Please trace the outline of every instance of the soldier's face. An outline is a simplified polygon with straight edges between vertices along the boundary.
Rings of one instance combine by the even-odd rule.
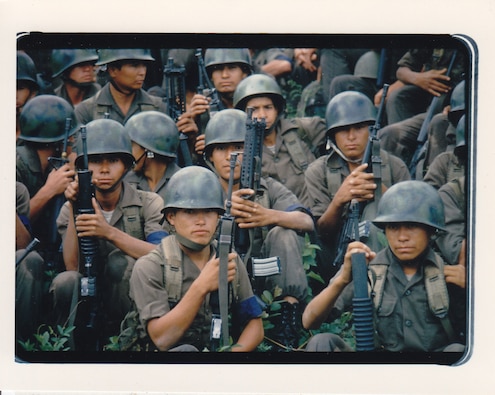
[[[216,171],[220,178],[228,182],[230,175],[230,166],[231,154],[234,152],[238,152],[239,154],[237,158],[236,165],[234,172],[234,180],[240,180],[242,157],[242,153],[244,149],[244,143],[233,143],[231,144],[221,144],[215,145],[210,156],[210,160],[214,165]]]
[[[364,153],[369,137],[369,129],[367,124],[355,124],[340,130],[335,133],[335,141],[338,147],[344,154],[348,158],[354,160],[361,159]]]
[[[94,83],[96,80],[96,73],[95,69],[94,62],[88,62],[82,63],[77,65],[72,68],[69,74],[69,78],[79,84]]]
[[[123,63],[120,68],[109,66],[108,68],[109,74],[115,84],[124,92],[136,90],[142,88],[146,75],[147,67],[145,63],[141,62],[131,62],[127,63]]]
[[[36,92],[31,90],[28,85],[21,82],[17,82],[16,99],[16,113],[20,113],[23,107],[29,99],[35,96]]]
[[[413,223],[398,223],[396,224],[388,224],[385,228],[385,233],[390,247],[395,256],[402,261],[408,261],[413,260],[419,256],[428,246],[430,239],[430,232],[426,227]]]
[[[199,244],[205,245],[209,244],[215,233],[217,227],[219,216],[218,212],[216,210],[204,209],[180,209],[175,212],[171,212],[167,214],[167,220],[175,228],[176,232],[187,239]]]
[[[233,94],[237,86],[247,75],[237,64],[222,64],[214,67],[211,78],[214,85],[218,92],[225,94]]]
[[[278,115],[277,109],[273,103],[272,99],[268,97],[255,97],[257,98],[250,99],[247,103],[246,108],[252,107],[254,109],[252,116],[259,119],[264,118],[266,123],[266,129],[268,129],[272,126],[276,119]]]
[[[124,162],[116,155],[90,155],[88,159],[88,169],[92,172],[93,184],[101,191],[112,188],[116,182],[118,182],[126,170]]]

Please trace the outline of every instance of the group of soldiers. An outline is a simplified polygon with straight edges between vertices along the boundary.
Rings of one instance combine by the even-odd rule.
[[[233,352],[255,351],[268,334],[272,351],[353,351],[352,347],[334,333],[319,333],[301,345],[301,329],[315,329],[352,309],[354,257],[364,256],[371,284],[374,351],[463,351],[466,343],[466,170],[468,165],[465,66],[464,54],[452,49],[417,49],[403,50],[289,48],[285,49],[209,48],[151,51],[147,49],[54,49],[50,54],[51,76],[39,72],[38,53],[17,51],[16,139],[16,344],[24,344],[45,326],[75,327],[66,346],[71,350],[102,350],[110,337],[117,335],[121,350],[170,351],[215,351],[223,348]],[[302,263],[308,242],[318,245],[316,258],[323,283],[314,293]],[[247,168],[248,130],[253,123],[263,128],[255,163],[260,170]],[[269,309],[260,296],[268,290],[282,306],[272,316],[274,329],[264,329],[263,319]],[[288,93],[295,83],[301,88],[300,103],[293,104]],[[149,70],[163,69],[163,80],[149,80]],[[250,171],[257,183],[245,186],[242,174]],[[359,230],[350,236],[346,231],[359,222]]]

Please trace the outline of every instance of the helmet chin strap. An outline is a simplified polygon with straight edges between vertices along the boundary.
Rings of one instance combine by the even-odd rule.
[[[122,89],[118,87],[116,83],[115,83],[113,79],[110,79],[110,82],[114,89],[123,94],[124,95],[129,96],[135,93],[137,91],[133,89],[131,89],[128,91],[127,92],[122,90]]]
[[[198,252],[202,250],[210,244],[211,240],[208,243],[204,244],[197,243],[192,241],[193,240],[188,239],[181,235],[177,233],[176,234],[176,238],[179,243],[185,247],[193,251]]]
[[[347,162],[349,162],[355,164],[361,164],[363,158],[353,160],[346,157],[344,153],[340,150],[334,142],[330,140],[330,145],[333,150],[343,159]]]
[[[132,164],[131,166],[129,166],[119,179],[108,189],[102,189],[95,186],[95,189],[99,192],[103,194],[108,193],[110,193],[116,190],[116,189],[133,166]]]

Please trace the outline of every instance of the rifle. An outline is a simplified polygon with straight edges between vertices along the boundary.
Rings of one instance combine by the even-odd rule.
[[[364,253],[354,253],[351,258],[352,266],[352,271],[354,290],[354,296],[352,300],[356,342],[356,351],[374,351],[373,305],[368,290],[368,281],[366,257]],[[351,213],[348,217],[352,218],[350,226],[349,242],[359,240],[360,236],[359,225],[359,202],[352,200],[350,206]]]
[[[232,194],[234,179],[234,172],[237,161],[238,153],[232,153],[230,160],[230,171],[225,214],[220,218],[220,221],[217,258],[220,257],[219,276],[219,283],[218,292],[211,293],[210,300],[213,309],[219,308],[219,315],[213,313],[210,337],[212,344],[212,349],[216,349],[216,346],[221,336],[223,347],[228,347],[230,341],[228,319],[228,312],[229,286],[227,277],[228,273],[228,254],[232,251],[234,223],[234,218],[231,214],[232,200]]]
[[[55,269],[57,268],[59,259],[55,257],[61,253],[61,240],[58,231],[56,221],[60,212],[60,210],[66,200],[64,194],[62,193],[53,198],[50,204],[50,211],[51,217],[49,222],[49,226],[47,230],[47,252],[44,257],[48,267]],[[53,169],[57,170],[69,162],[67,152],[69,135],[72,124],[72,119],[68,117],[65,124],[65,132],[62,152],[60,157],[49,157],[48,160]]]
[[[99,244],[97,237],[79,237],[79,249],[83,264],[83,276],[81,279],[81,303],[79,311],[83,310],[83,314],[77,315],[84,317],[85,338],[81,345],[88,347],[92,347],[98,351],[99,347],[99,338],[97,317],[99,308],[99,303],[100,297],[97,285],[98,275],[101,270],[98,264]],[[92,183],[92,173],[88,168],[88,159],[86,137],[86,127],[82,126],[80,130],[80,137],[82,142],[83,152],[83,168],[78,170],[78,176],[79,190],[76,204],[76,208],[77,215],[84,214],[94,214],[95,212],[91,202],[94,195],[94,187]]]
[[[381,170],[380,141],[377,136],[378,132],[381,127],[381,120],[385,105],[385,102],[389,87],[389,84],[384,84],[383,88],[383,92],[375,123],[370,129],[368,142],[363,155],[362,163],[368,163],[367,173],[372,172],[374,177],[374,181],[377,186],[374,195],[374,200],[378,203],[382,193],[381,180]],[[359,225],[359,231],[360,237],[356,240],[365,240],[369,235],[371,226],[368,221],[359,222],[359,214],[364,208],[367,202],[359,203],[357,214],[349,207],[349,214],[339,236],[339,240],[337,254],[331,266],[338,269],[342,265],[347,247],[354,237],[353,221],[358,221]],[[358,217],[354,218],[355,214]]]
[[[25,259],[28,254],[36,249],[36,248],[40,242],[37,238],[33,238],[33,239],[26,247],[24,251],[16,260],[16,266],[24,259]]]
[[[198,85],[197,92],[208,98],[212,98],[209,104],[209,114],[210,118],[214,116],[217,112],[226,108],[221,101],[218,92],[211,83],[205,67],[204,61],[201,48],[197,48],[195,55],[197,59],[198,67],[199,81]]]
[[[185,66],[174,67],[174,63],[173,58],[169,58],[168,63],[164,70],[165,80],[165,85],[168,108],[169,116],[176,122],[181,115],[186,111]],[[181,167],[192,165],[192,159],[188,144],[188,138],[186,134],[180,131],[179,140],[179,151],[178,160]]]
[[[410,163],[409,168],[410,174],[412,179],[416,179],[416,169],[419,162],[423,157],[426,153],[427,145],[426,145],[428,134],[428,128],[431,121],[433,117],[436,113],[440,98],[439,96],[434,96],[429,107],[424,120],[420,129],[416,142],[416,148]],[[453,67],[457,54],[457,50],[455,50],[452,55],[446,74],[446,76],[449,76]]]
[[[263,191],[260,187],[262,168],[262,158],[264,134],[266,127],[266,123],[264,119],[252,118],[253,108],[247,108],[246,133],[243,158],[241,169],[240,188],[247,188],[255,190],[255,194],[251,196],[246,196],[243,198],[252,200],[263,195]],[[254,236],[254,229],[241,229],[235,226],[235,244],[236,248],[247,267],[250,274],[253,288],[256,295],[256,277],[263,277],[280,273],[280,261],[279,257],[260,258],[252,257],[252,247]]]

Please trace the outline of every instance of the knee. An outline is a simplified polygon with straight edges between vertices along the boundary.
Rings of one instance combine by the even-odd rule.
[[[125,254],[120,250],[116,249],[111,252],[108,256],[106,267],[106,276],[110,281],[114,283],[118,283],[125,279],[129,279],[133,267],[136,260],[133,258]]]
[[[348,344],[341,338],[337,335],[332,333],[321,333],[314,336],[310,339],[306,348],[306,351],[311,352],[342,352],[353,351]]]
[[[66,271],[58,274],[53,280],[50,286],[50,292],[54,294],[54,299],[58,300],[71,298],[74,292],[79,289],[79,284],[81,276],[79,272],[75,271]]]

